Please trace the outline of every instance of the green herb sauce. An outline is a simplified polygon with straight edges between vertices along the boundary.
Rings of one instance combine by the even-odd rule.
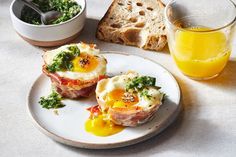
[[[65,105],[61,103],[62,97],[57,93],[53,91],[51,94],[46,97],[41,97],[39,102],[42,107],[48,109],[56,109],[64,107]]]
[[[53,10],[58,11],[62,13],[62,16],[48,24],[58,24],[66,21],[72,18],[78,14],[81,10],[81,6],[77,4],[77,2],[73,0],[32,0],[32,4],[33,3],[38,6],[39,9],[43,12],[45,12]],[[42,24],[41,22],[40,15],[36,12],[30,8],[26,6],[24,6],[21,13],[21,20],[28,23],[38,25]]]
[[[80,49],[75,45],[70,45],[72,46],[68,47],[68,51],[63,51],[56,55],[53,59],[53,61],[51,65],[47,65],[46,69],[50,72],[55,73],[53,72],[60,71],[67,71],[65,70],[71,71],[73,68],[72,60],[76,57],[80,55]]]
[[[139,76],[141,77],[136,77],[128,82],[126,85],[126,90],[132,89],[138,91],[142,90],[147,86],[155,86],[156,80],[156,78],[148,76]]]
[[[151,99],[152,96],[148,94],[148,92],[147,87],[151,87],[149,86],[156,88],[158,90],[161,88],[157,86],[155,86],[156,80],[156,78],[148,76],[139,76],[141,77],[136,77],[131,80],[127,82],[126,87],[126,91],[133,92],[139,92],[141,97],[145,97],[147,99]]]

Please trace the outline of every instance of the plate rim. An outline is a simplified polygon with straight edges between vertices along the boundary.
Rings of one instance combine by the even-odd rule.
[[[160,133],[173,123],[176,119],[182,109],[182,102],[181,104],[182,96],[182,92],[178,82],[177,81],[170,71],[163,66],[159,63],[149,58],[139,55],[134,54],[130,54],[126,52],[114,51],[101,51],[100,55],[107,54],[118,54],[127,56],[131,56],[140,57],[144,59],[152,62],[156,64],[167,71],[169,76],[173,79],[178,90],[178,105],[175,112],[173,112],[174,114],[166,119],[163,123],[154,129],[151,130],[148,134],[141,136],[137,138],[119,142],[111,142],[102,144],[94,143],[89,143],[68,139],[58,135],[50,131],[46,128],[40,124],[34,114],[30,102],[30,96],[34,88],[38,81],[44,77],[46,77],[41,73],[33,83],[32,83],[27,95],[27,112],[33,122],[34,126],[38,128],[43,134],[49,137],[53,140],[67,145],[80,148],[93,149],[109,149],[123,147],[139,143],[144,141]]]

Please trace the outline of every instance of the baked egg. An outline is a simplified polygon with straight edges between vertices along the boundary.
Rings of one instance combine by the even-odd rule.
[[[44,61],[46,65],[51,65],[56,62],[55,61],[56,57],[57,57],[63,52],[70,52],[70,47],[75,47],[79,49],[80,54],[72,59],[71,62],[72,67],[70,70],[66,69],[62,69],[54,72],[57,74],[61,77],[76,80],[74,79],[85,80],[89,80],[97,77],[100,75],[104,75],[106,72],[106,64],[107,64],[106,60],[103,56],[99,55],[99,49],[96,49],[94,44],[77,43],[79,44],[74,44],[66,45],[54,50],[48,51],[43,55]]]
[[[132,72],[128,72],[128,73],[110,78],[106,78],[99,81],[96,88],[96,98],[99,105],[94,108],[90,108],[90,112],[95,114],[91,114],[85,125],[86,130],[98,136],[106,136],[118,133],[118,132],[122,131],[125,126],[129,126],[133,127],[146,122],[151,119],[158,109],[162,103],[164,95],[160,90],[160,87],[156,86],[156,79],[152,77],[139,75],[138,73]],[[98,113],[94,111],[98,111],[99,115]]]
[[[95,90],[97,82],[101,79],[105,77],[106,71],[106,66],[107,62],[105,58],[101,55],[99,55],[99,50],[95,48],[94,44],[77,43],[79,44],[72,44],[63,46],[58,48],[54,50],[48,51],[43,54],[44,63],[43,68],[43,73],[50,77],[52,83],[53,89],[63,97],[68,98],[74,99],[82,97],[89,97]]]
[[[163,92],[160,92],[159,87],[155,86],[144,85],[143,89],[139,91],[136,90],[131,88],[127,89],[128,84],[137,79],[142,77],[144,76],[139,76],[139,74],[132,72],[130,72],[130,73],[113,77],[111,78],[104,79],[98,82],[96,90],[96,95],[100,106],[103,111],[109,109],[110,107],[115,108],[126,108],[135,107],[133,106],[144,108],[142,109],[147,110],[150,108],[154,105],[158,104],[161,105],[163,96]],[[135,85],[139,86],[139,83]]]

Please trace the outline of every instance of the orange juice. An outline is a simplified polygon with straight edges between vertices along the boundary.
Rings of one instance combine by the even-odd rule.
[[[224,33],[220,31],[208,31],[211,29],[202,27],[198,27],[196,28],[189,28],[185,30],[178,30],[175,34],[175,43],[171,49],[171,53],[177,65],[182,72],[186,75],[195,78],[209,78],[213,77],[217,75],[222,71],[226,64],[230,55],[230,50],[227,46],[227,41],[226,37]]]

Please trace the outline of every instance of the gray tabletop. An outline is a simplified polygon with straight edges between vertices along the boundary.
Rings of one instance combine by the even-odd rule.
[[[164,66],[175,76],[181,87],[183,96],[182,101],[184,109],[176,121],[161,134],[147,141],[131,146],[123,148],[108,150],[94,150],[80,149],[67,146],[58,143],[45,136],[34,127],[26,111],[26,98],[32,84],[41,73],[41,68],[42,62],[41,55],[42,49],[30,45],[24,41],[16,34],[12,28],[8,9],[10,4],[10,0],[0,0],[0,100],[0,156],[3,157],[60,157],[93,156],[100,157],[109,156],[133,156],[142,157],[150,156],[171,157],[210,156],[214,157],[218,156],[231,157],[235,156],[236,152],[236,60],[236,45],[234,41],[234,50],[230,60],[224,71],[220,76],[213,80],[200,82],[191,80],[183,76],[178,70],[174,64],[169,53],[165,52],[160,53],[142,50],[132,47],[106,43],[96,40],[94,36],[96,25],[110,4],[112,0],[88,0],[88,17],[85,28],[80,37],[76,41],[95,42],[101,50],[106,50],[125,51],[132,54],[136,54],[151,58]]]

